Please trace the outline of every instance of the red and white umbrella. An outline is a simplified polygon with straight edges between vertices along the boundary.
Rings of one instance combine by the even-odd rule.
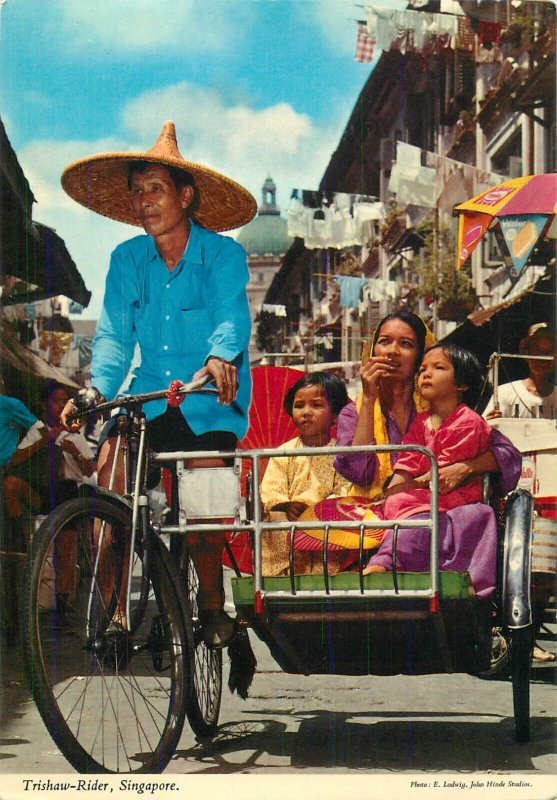
[[[304,376],[304,371],[289,367],[259,366],[251,369],[252,385],[252,398],[249,414],[249,425],[247,434],[238,444],[238,449],[245,450],[273,448],[296,436],[297,431],[291,418],[283,408],[284,398],[289,388],[298,380]],[[250,536],[246,531],[227,536],[235,561],[241,572],[253,573]],[[243,460],[241,482],[244,495],[246,491],[246,479],[250,466],[248,460]],[[226,550],[223,555],[223,565],[233,566]],[[260,461],[262,478],[268,459]]]

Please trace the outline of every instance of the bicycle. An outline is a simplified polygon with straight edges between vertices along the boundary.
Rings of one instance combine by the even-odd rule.
[[[167,390],[124,397],[97,406],[95,414],[120,409],[118,447],[123,448],[127,491],[124,497],[102,487],[83,487],[82,496],[59,506],[44,521],[34,537],[24,583],[22,617],[24,655],[34,698],[49,732],[71,764],[82,772],[161,772],[175,751],[186,716],[197,736],[208,736],[216,729],[222,688],[222,652],[209,650],[202,641],[197,614],[197,576],[183,535],[171,534],[169,547],[151,522],[147,491],[149,455],[143,403],[166,396]],[[55,580],[54,546],[57,538],[72,536],[75,555],[72,595],[65,600],[63,620],[59,609],[43,606],[44,582]],[[215,391],[204,387],[205,379],[182,386],[181,393]],[[129,622],[118,624],[118,615]]]

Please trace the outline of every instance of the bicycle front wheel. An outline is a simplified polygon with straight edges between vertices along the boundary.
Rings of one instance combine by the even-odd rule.
[[[184,616],[185,595],[167,549],[150,530],[148,542],[137,543],[136,549],[142,557],[145,545],[149,554],[149,595],[141,600],[142,614],[134,614],[133,607],[144,588],[143,559],[133,559],[131,607],[135,625],[130,632],[124,616],[131,531],[131,511],[119,502],[99,497],[67,501],[46,518],[35,536],[23,594],[24,653],[32,692],[42,717],[53,739],[72,766],[81,772],[161,772],[165,767],[179,742],[191,689],[191,644],[188,640]]]

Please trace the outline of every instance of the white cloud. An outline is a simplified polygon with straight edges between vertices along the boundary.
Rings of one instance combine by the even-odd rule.
[[[179,52],[185,55],[191,51],[213,52],[226,48],[243,35],[252,11],[252,3],[228,3],[224,0],[133,0],[61,0],[61,24],[67,46],[75,51],[96,51],[99,57],[115,57],[154,52],[164,48],[163,56]]]
[[[32,141],[18,152],[18,158],[37,202],[33,210],[33,219],[55,229],[64,240],[68,249],[80,272],[87,287],[93,295],[89,306],[84,314],[84,318],[95,319],[99,317],[104,289],[104,284],[110,251],[120,242],[136,234],[139,230],[104,218],[87,210],[68,197],[62,188],[60,181],[61,173],[66,166],[77,159],[89,154],[114,151],[120,148],[121,142],[109,139],[93,142],[75,141],[59,142],[51,140]]]
[[[180,151],[186,159],[207,165],[235,179],[251,191],[259,202],[263,183],[269,173],[276,183],[279,206],[285,211],[292,188],[316,188],[338,140],[339,121],[325,130],[316,127],[307,115],[299,113],[286,102],[255,110],[245,104],[235,104],[214,89],[204,89],[185,82],[165,89],[144,93],[128,104],[123,111],[123,135],[95,141],[35,141],[22,148],[18,156],[37,201],[34,218],[55,228],[63,238],[93,296],[91,303],[84,316],[97,319],[100,309],[110,251],[120,242],[138,233],[139,229],[108,220],[79,206],[64,193],[60,183],[60,176],[64,168],[74,160],[94,153],[147,150],[154,144],[166,119],[175,119]]]
[[[275,179],[283,205],[293,187],[315,187],[323,173],[338,139],[338,126],[333,123],[325,130],[316,128],[308,116],[298,112],[288,103],[279,103],[259,109],[252,108],[245,103],[234,104],[219,91],[195,86],[185,82],[164,89],[144,93],[128,105],[124,113],[124,126],[137,139],[142,131],[148,131],[148,148],[156,140],[165,119],[173,119],[176,125],[179,148],[184,158],[201,163],[223,172],[243,184],[259,198],[261,186],[268,173]]]

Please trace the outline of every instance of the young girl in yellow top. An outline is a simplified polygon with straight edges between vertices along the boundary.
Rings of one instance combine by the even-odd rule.
[[[333,469],[333,455],[272,457],[269,461],[260,488],[260,495],[264,513],[268,519],[296,521],[305,509],[329,496],[346,494],[350,485]],[[322,372],[308,373],[293,385],[286,394],[283,405],[298,430],[299,435],[281,445],[278,450],[330,446],[335,444],[331,432],[339,412],[349,401],[345,384],[337,376]],[[263,552],[264,574],[279,574],[285,571],[288,563],[288,544],[285,537],[279,532],[266,532],[263,537]]]

